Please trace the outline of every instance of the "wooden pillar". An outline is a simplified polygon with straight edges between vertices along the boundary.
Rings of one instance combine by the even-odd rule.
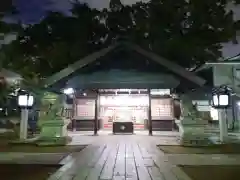
[[[96,93],[95,102],[95,110],[94,125],[94,135],[97,135],[98,129],[98,92]]]
[[[150,89],[148,89],[149,104],[148,111],[148,122],[149,134],[151,137],[152,133],[152,121],[151,106],[151,96]]]
[[[72,125],[72,131],[76,131],[76,121],[75,117],[77,117],[77,97],[75,93],[74,92],[73,103],[73,108],[71,121]]]

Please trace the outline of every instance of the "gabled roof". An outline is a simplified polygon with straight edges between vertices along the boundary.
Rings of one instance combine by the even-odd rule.
[[[105,56],[109,53],[116,49],[117,47],[122,46],[127,49],[135,51],[141,55],[155,62],[168,69],[174,73],[200,86],[204,85],[206,81],[200,77],[180,66],[179,65],[168,60],[152,52],[145,50],[139,46],[135,44],[131,43],[121,42],[122,43],[117,43],[110,46],[99,51],[93,53],[68,66],[68,67],[53,75],[46,79],[46,80],[44,84],[45,87],[48,87],[56,83],[62,79],[72,74],[76,71],[86,66],[91,63],[96,61],[100,58]]]
[[[215,65],[240,65],[240,53],[232,57],[219,61],[213,61],[207,62],[197,69],[196,68],[195,72],[203,71],[202,70],[211,68],[212,67]]]

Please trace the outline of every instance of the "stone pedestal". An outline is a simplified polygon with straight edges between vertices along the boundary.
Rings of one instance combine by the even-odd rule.
[[[219,125],[220,135],[219,139],[221,143],[226,143],[228,139],[228,128],[227,119],[227,115],[225,111],[223,110],[218,110],[219,120]]]
[[[20,129],[20,141],[23,141],[27,140],[28,126],[28,109],[23,109],[21,110],[21,114]]]
[[[66,145],[68,141],[67,132],[67,126],[69,123],[69,121],[67,120],[58,120],[54,119],[56,120],[50,120],[41,122],[40,126],[41,128],[40,136],[38,141],[37,144],[40,145],[44,146],[45,145]]]
[[[180,144],[184,146],[206,146],[210,144],[209,137],[206,133],[205,130],[208,124],[208,122],[204,120],[200,119],[196,119],[194,120],[190,118],[186,117],[182,120],[177,120],[176,123],[178,125],[180,134]]]

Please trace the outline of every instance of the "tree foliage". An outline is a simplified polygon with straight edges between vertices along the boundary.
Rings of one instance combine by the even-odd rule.
[[[13,6],[11,5],[11,1],[7,1],[9,0],[2,2],[0,2],[0,70],[1,70],[3,62],[4,61],[7,59],[5,51],[4,53],[2,47],[3,46],[2,42],[4,39],[4,35],[10,32],[15,31],[20,31],[21,27],[20,24],[15,24],[7,23],[3,21],[2,22],[2,17],[3,19],[5,13],[10,14],[14,14],[18,13],[17,9]],[[9,62],[8,60],[7,62]]]
[[[147,3],[139,2],[131,6],[122,5],[120,0],[110,0],[110,8],[101,10],[91,9],[86,4],[82,4],[77,1],[73,3],[72,16],[65,16],[58,12],[49,12],[47,16],[42,21],[37,24],[27,26],[19,35],[19,39],[4,49],[8,59],[4,65],[21,71],[28,76],[36,76],[42,78],[50,75],[62,69],[90,53],[107,46],[121,36],[127,36],[129,40],[145,48],[171,60],[185,67],[192,67],[203,63],[210,60],[218,60],[221,56],[221,43],[229,41],[235,38],[238,23],[233,20],[233,12],[225,9],[230,0],[213,0],[209,1],[191,0],[180,0],[176,1],[172,0],[151,0]]]

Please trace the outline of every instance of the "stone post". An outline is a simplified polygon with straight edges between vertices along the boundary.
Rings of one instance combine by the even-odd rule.
[[[20,128],[20,140],[25,140],[27,139],[28,129],[28,110],[27,108],[23,108],[21,111],[21,115]]]
[[[227,119],[227,115],[225,110],[218,110],[219,122],[220,137],[220,141],[223,143],[227,141],[228,137],[228,132]]]

